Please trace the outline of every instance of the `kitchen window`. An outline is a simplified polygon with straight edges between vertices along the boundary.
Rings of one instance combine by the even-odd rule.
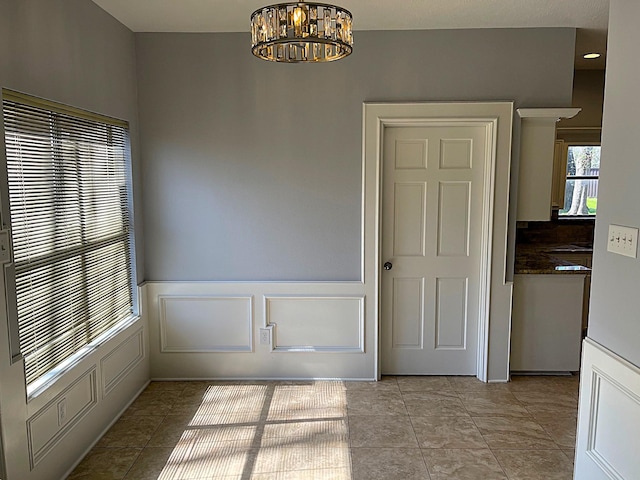
[[[564,205],[559,212],[559,216],[570,217],[595,217],[597,209],[598,186],[600,166],[601,148],[599,144],[565,144],[566,172],[564,195]]]
[[[3,109],[13,256],[13,262],[7,270],[8,284],[16,287],[7,289],[9,307],[17,316],[19,350],[24,359],[27,389],[30,396],[44,387],[103,341],[116,330],[136,318],[135,278],[132,265],[133,235],[131,228],[131,187],[128,126],[125,122],[3,89]]]

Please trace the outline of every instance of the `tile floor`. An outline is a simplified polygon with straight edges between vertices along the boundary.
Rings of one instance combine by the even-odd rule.
[[[400,480],[537,480],[571,480],[578,397],[578,376],[565,377],[515,377],[510,384],[484,384],[471,377],[385,377],[379,382],[152,382],[71,474],[68,479],[183,480],[235,479]]]

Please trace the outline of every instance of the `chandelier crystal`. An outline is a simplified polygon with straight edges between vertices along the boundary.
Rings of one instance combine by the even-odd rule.
[[[290,63],[307,62],[329,62],[343,58],[351,54],[353,45],[352,16],[348,10],[329,4],[297,2],[271,5],[258,9],[251,16],[252,53],[257,57],[269,61]]]

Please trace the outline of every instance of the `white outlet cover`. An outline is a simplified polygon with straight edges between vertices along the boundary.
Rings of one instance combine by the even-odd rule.
[[[271,329],[269,328],[260,328],[260,344],[263,345],[269,345],[271,341]]]
[[[66,422],[67,412],[67,402],[66,398],[63,398],[63,399],[59,401],[57,405],[58,411],[58,425],[61,426]]]

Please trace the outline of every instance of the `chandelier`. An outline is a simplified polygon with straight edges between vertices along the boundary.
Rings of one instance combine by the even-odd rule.
[[[256,10],[251,16],[252,52],[256,57],[269,61],[290,63],[307,62],[327,62],[340,59],[351,54],[353,42],[352,25],[352,16],[349,11],[333,5],[317,3],[307,3],[301,2],[284,3],[267,6]]]

